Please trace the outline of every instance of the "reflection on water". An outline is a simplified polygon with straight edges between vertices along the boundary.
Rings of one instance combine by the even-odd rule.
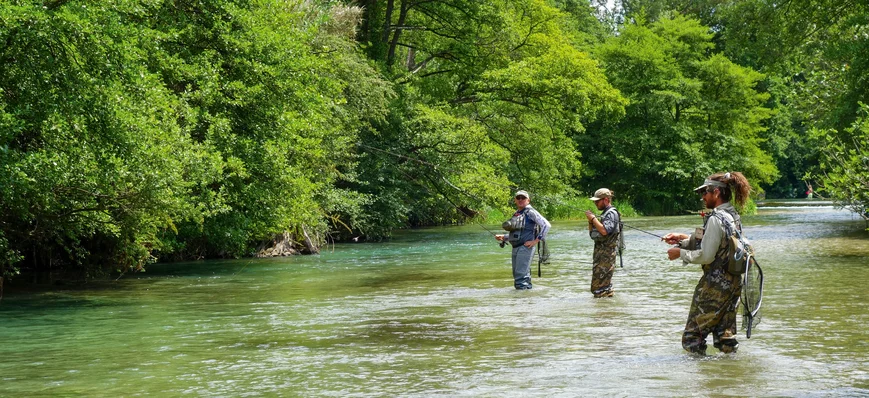
[[[869,316],[865,315],[869,292],[863,284],[869,279],[869,242],[863,221],[850,213],[829,208],[767,208],[744,221],[767,277],[763,321],[735,355],[690,356],[681,350],[680,337],[700,268],[666,260],[666,245],[642,231],[626,230],[628,249],[614,279],[616,297],[593,300],[589,290],[591,249],[584,222],[555,222],[550,238],[552,257],[532,291],[513,290],[508,249],[499,248],[488,232],[475,225],[407,231],[389,243],[341,245],[318,256],[155,266],[133,278],[70,291],[7,294],[0,306],[0,396],[271,395],[306,396],[591,396],[869,396]],[[698,216],[626,219],[631,226],[661,235],[671,231],[689,232],[701,222]]]

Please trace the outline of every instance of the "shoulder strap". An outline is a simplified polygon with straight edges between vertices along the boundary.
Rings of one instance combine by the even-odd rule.
[[[621,232],[622,226],[621,228],[622,221],[620,212],[616,208],[611,206],[611,207],[604,212],[601,216],[601,220],[607,215],[612,212],[614,212],[618,215],[619,221],[619,226],[618,224],[619,232]]]
[[[735,223],[735,219],[733,217],[729,212],[723,211],[713,211],[713,215],[717,217],[722,223],[728,236],[738,235],[741,239],[741,234]]]

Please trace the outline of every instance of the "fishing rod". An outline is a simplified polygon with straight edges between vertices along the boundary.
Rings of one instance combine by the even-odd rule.
[[[621,224],[626,227],[645,233],[654,236],[663,240],[663,236],[632,226],[627,224],[622,221]],[[569,205],[565,203],[560,203],[556,200],[552,200],[551,198],[545,197],[541,197],[545,200],[549,200],[555,202],[560,205],[576,210],[582,211],[585,210],[578,207]]]
[[[654,236],[659,238],[663,240],[664,238],[663,236],[650,232],[643,230],[639,228],[634,227],[625,223],[622,223],[622,225],[635,230]]]
[[[483,224],[478,221],[475,222],[475,223],[488,232],[494,236],[498,236],[499,235],[484,226]]]
[[[542,264],[544,260],[542,251],[544,250],[541,245],[545,245],[545,242],[542,241],[537,244],[540,248],[537,253],[538,255],[538,277],[542,277]],[[485,230],[497,238],[499,235],[486,228],[483,224],[476,220],[477,225],[478,225]],[[503,248],[506,245],[507,241],[506,239],[500,241],[499,245]],[[548,255],[546,261],[548,264]]]

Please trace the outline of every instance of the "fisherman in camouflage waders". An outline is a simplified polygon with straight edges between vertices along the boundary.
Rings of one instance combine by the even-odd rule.
[[[679,245],[668,250],[668,256],[671,261],[681,257],[684,263],[702,264],[703,275],[695,289],[686,325],[682,338],[682,345],[685,350],[703,355],[706,353],[706,340],[708,335],[712,334],[714,347],[725,353],[735,353],[739,345],[736,339],[736,313],[742,287],[742,276],[731,274],[728,270],[728,243],[730,236],[741,229],[740,216],[730,201],[732,196],[738,204],[742,205],[747,198],[751,187],[740,172],[714,174],[707,178],[702,185],[694,190],[700,195],[706,207],[712,209],[712,213],[705,216],[703,228],[690,235],[678,233],[671,233],[664,236],[663,240],[670,244]]]
[[[620,216],[616,208],[611,205],[613,192],[606,188],[600,188],[591,199],[602,213],[599,220],[591,211],[586,211],[586,215],[589,222],[589,235],[594,242],[593,261],[593,268],[591,284],[591,291],[596,298],[613,296],[612,278],[615,268],[616,258],[621,231]]]

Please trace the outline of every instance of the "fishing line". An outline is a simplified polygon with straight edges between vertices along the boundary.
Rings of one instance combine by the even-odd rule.
[[[459,173],[455,170],[450,168],[445,168],[433,163],[417,158],[374,147],[357,141],[357,145],[371,150],[383,153],[399,158],[425,165],[431,167],[445,183],[460,193],[472,199],[478,203],[486,204],[486,201],[457,186],[439,171],[444,170],[454,173]],[[478,178],[474,180],[485,182],[492,185],[513,189],[518,188],[515,186],[498,183],[488,179],[480,179]],[[555,202],[556,204],[580,211],[584,210],[544,196],[540,197],[545,201]],[[498,234],[487,228],[478,220],[473,221],[490,234],[497,238]],[[460,211],[463,210],[443,192],[438,193],[447,199],[453,207]],[[662,239],[661,236],[622,223],[623,225],[657,237]],[[435,182],[430,177],[428,181],[435,185]],[[417,180],[417,178],[407,176],[412,179]]]
[[[541,198],[544,200],[549,200],[556,203],[558,205],[566,207],[572,209],[580,211],[584,211],[585,210],[574,206],[554,200],[553,199],[543,196]],[[632,226],[627,224],[622,221],[622,225],[629,228],[651,235],[661,239],[663,239],[663,236]]]
[[[427,165],[437,168],[438,165],[419,159],[410,157],[400,154],[381,149],[357,142],[356,145],[370,149],[388,154],[396,157],[418,162]]]
[[[394,156],[400,158],[420,163],[431,167],[436,170],[443,181],[457,191],[473,199],[479,203],[485,203],[485,201],[474,195],[460,188],[447,179],[443,174],[439,172],[440,166],[436,164],[416,158],[374,147],[361,143],[357,143],[359,146]],[[574,210],[583,211],[585,210],[542,195],[541,198],[545,201],[551,201],[558,205],[566,207]],[[632,226],[622,222],[623,226],[663,239],[663,236]],[[479,179],[479,181],[484,181],[491,184],[512,189],[517,187],[502,184],[486,179]],[[493,236],[498,235],[484,226],[478,221],[474,221]],[[445,194],[441,193],[455,208],[461,211],[461,209],[451,200]],[[446,168],[446,170],[456,173],[456,171]]]
[[[663,240],[664,238],[663,236],[634,227],[625,223],[622,223],[623,226],[642,232],[659,238]]]
[[[236,277],[237,276],[243,271],[254,261],[255,257],[247,261],[242,268],[232,274],[228,281],[229,282],[233,281]]]

